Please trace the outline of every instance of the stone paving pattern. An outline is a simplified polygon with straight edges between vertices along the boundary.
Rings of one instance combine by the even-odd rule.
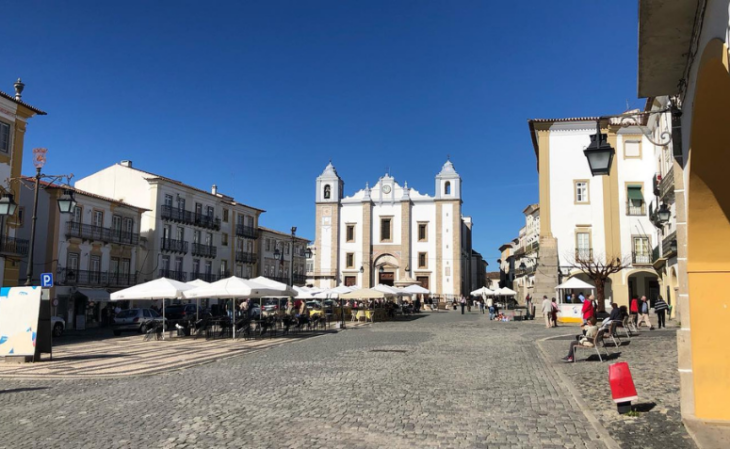
[[[441,312],[410,321],[388,322],[309,339],[192,368],[151,376],[114,379],[40,380],[3,380],[0,389],[0,448],[372,448],[536,448],[598,448],[606,446],[554,371],[565,367],[547,362],[534,340],[562,332],[562,328],[546,330],[536,323],[491,323],[484,315]]]
[[[608,345],[609,353],[614,353],[609,361],[601,363],[595,354],[586,362],[591,353],[587,350],[578,351],[575,363],[564,363],[557,361],[566,354],[573,336],[548,340],[540,343],[555,363],[568,377],[581,393],[583,400],[618,442],[624,447],[676,449],[696,447],[681,421],[679,389],[680,382],[677,366],[676,328],[650,331],[643,327],[639,335],[628,340],[623,338],[624,343],[618,348]],[[628,362],[639,398],[633,405],[638,406],[639,416],[619,415],[612,400],[608,376],[608,364],[621,361]],[[578,334],[578,328],[563,328],[573,330]],[[648,412],[640,411],[651,408]]]

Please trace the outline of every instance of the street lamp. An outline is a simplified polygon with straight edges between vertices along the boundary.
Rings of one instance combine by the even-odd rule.
[[[69,189],[64,189],[63,196],[58,199],[58,205],[60,213],[64,214],[68,214],[72,213],[77,203],[76,202],[73,195],[73,191]]]
[[[609,175],[615,151],[607,141],[607,135],[601,133],[600,126],[600,120],[597,120],[597,130],[596,134],[592,135],[590,145],[583,151],[588,161],[591,172],[593,176],[602,175]]]
[[[665,223],[669,221],[671,216],[671,212],[667,206],[664,202],[657,211],[656,213],[657,219],[657,221],[661,224]]]
[[[294,287],[293,274],[294,250],[294,246],[296,234],[297,227],[292,225],[291,230],[291,257],[289,271],[288,284]],[[277,248],[274,252],[274,259],[283,263],[284,259],[284,253]],[[307,249],[304,255],[308,258],[311,257],[311,250]]]
[[[12,193],[3,193],[0,199],[0,216],[9,216],[14,215],[18,205],[14,202],[14,197]]]

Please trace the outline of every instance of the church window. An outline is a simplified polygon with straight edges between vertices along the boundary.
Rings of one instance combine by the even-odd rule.
[[[324,190],[324,199],[330,199],[331,195],[331,186],[329,185],[325,185]]]
[[[427,241],[427,223],[418,223],[418,241],[423,242]]]
[[[444,186],[444,191],[445,195],[450,195],[451,193],[451,185],[449,181],[447,181]]]
[[[348,224],[346,227],[346,241],[349,242],[354,242],[355,240],[355,225],[353,224]]]
[[[391,241],[392,228],[391,230],[392,221],[391,218],[381,218],[381,231],[380,233],[381,241]]]
[[[427,268],[427,253],[425,252],[420,252],[418,255],[418,265],[419,269],[422,268]]]
[[[353,268],[354,266],[354,253],[347,253],[346,256],[346,267],[349,268]]]

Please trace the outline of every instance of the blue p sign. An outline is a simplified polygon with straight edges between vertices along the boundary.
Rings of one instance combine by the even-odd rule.
[[[40,277],[41,279],[41,287],[46,288],[54,287],[53,286],[53,277],[52,273],[42,273]]]

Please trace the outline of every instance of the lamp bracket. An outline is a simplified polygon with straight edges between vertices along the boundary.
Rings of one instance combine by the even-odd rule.
[[[656,146],[667,147],[673,139],[670,122],[668,129],[661,131],[658,141],[654,139],[645,123],[647,118],[654,114],[663,114],[668,112],[674,115],[681,114],[681,110],[677,104],[673,104],[671,100],[667,107],[658,110],[650,111],[633,112],[616,115],[601,116],[599,120],[608,120],[610,125],[617,125],[622,128],[637,127],[641,130],[642,135],[654,145]],[[675,103],[679,103],[675,98]]]

